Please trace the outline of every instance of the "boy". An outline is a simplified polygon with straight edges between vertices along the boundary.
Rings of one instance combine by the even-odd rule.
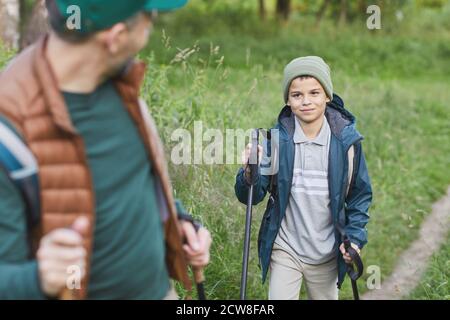
[[[271,194],[261,227],[258,242],[259,259],[264,283],[270,268],[269,299],[298,299],[302,280],[304,278],[308,299],[338,299],[338,292],[346,272],[346,263],[351,263],[351,258],[345,251],[339,230],[344,230],[357,252],[367,243],[367,232],[365,227],[369,219],[368,211],[372,198],[371,185],[361,145],[362,137],[355,128],[355,118],[346,110],[340,97],[334,94],[329,66],[320,57],[310,56],[294,59],[284,69],[283,90],[285,105],[278,118],[278,122],[274,129],[278,129],[279,138],[267,142],[267,153],[272,154],[277,148],[278,173],[272,174],[262,167],[255,186],[253,205],[263,200],[268,190]],[[248,172],[247,165],[251,144],[243,153],[243,165],[236,177],[235,192],[240,202],[246,203],[248,192]],[[354,153],[352,175],[349,186],[348,172],[349,168],[348,155],[351,147]],[[264,148],[258,146],[260,156]],[[270,161],[265,156],[263,163]]]

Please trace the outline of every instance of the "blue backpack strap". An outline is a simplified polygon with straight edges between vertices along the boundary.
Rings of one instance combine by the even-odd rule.
[[[40,198],[38,174],[38,167],[36,159],[28,147],[24,142],[22,138],[4,118],[0,116],[0,167],[5,171],[7,175],[20,191],[25,201],[27,208],[27,222],[29,231],[40,222]]]

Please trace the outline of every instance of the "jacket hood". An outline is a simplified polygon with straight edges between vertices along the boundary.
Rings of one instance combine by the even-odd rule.
[[[343,100],[336,94],[333,94],[333,100],[326,105],[325,115],[329,124],[332,133],[345,145],[350,145],[358,140],[363,139],[362,135],[356,130],[356,119],[352,113],[345,108]],[[278,125],[285,129],[290,137],[293,136],[295,129],[295,116],[292,112],[290,107],[286,105],[282,109],[278,117]]]

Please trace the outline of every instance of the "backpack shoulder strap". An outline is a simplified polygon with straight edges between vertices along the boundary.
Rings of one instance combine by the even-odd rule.
[[[38,169],[37,162],[34,156],[19,134],[8,125],[4,118],[0,117],[0,166],[6,173],[9,178],[19,190],[23,197],[27,207],[27,223],[30,228],[38,224],[40,217],[40,201],[39,192]]]
[[[354,153],[355,155],[354,145],[353,145],[349,148],[348,153],[348,180],[346,192],[346,196],[348,196],[352,182],[354,167]]]

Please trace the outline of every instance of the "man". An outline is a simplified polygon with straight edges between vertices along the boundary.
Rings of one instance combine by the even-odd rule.
[[[47,4],[52,31],[14,59],[0,76],[0,121],[20,136],[29,147],[38,164],[41,220],[38,230],[26,230],[26,205],[19,191],[0,169],[0,298],[18,299],[67,298],[112,299],[159,299],[175,297],[169,277],[181,281],[188,290],[191,286],[186,269],[188,263],[199,269],[209,262],[210,233],[203,227],[196,232],[179,202],[174,202],[162,147],[152,120],[138,95],[145,67],[132,59],[146,45],[152,26],[151,11],[173,9],[183,5],[187,0],[137,0],[133,1],[77,0],[49,0]],[[32,232],[37,251],[35,258],[27,259],[34,252],[26,238]],[[79,19],[79,26],[68,23],[69,19]],[[74,274],[82,277],[81,284],[73,278]]]
[[[320,57],[311,56],[294,59],[285,67],[283,85],[284,107],[279,116],[277,125],[279,141],[271,141],[267,145],[267,155],[277,155],[278,172],[270,172],[266,166],[277,168],[265,157],[254,192],[254,205],[263,200],[268,190],[272,193],[261,226],[258,247],[264,282],[270,267],[269,299],[298,299],[302,280],[304,279],[308,298],[313,299],[336,299],[346,271],[346,264],[352,260],[343,245],[340,230],[344,230],[357,252],[367,243],[367,232],[365,227],[369,220],[368,211],[372,197],[371,185],[361,145],[362,136],[355,129],[355,118],[344,107],[342,100],[334,94],[329,67]],[[235,189],[237,197],[242,203],[246,203],[249,182],[247,166],[251,144],[243,152],[243,166],[237,174]],[[353,173],[349,182],[348,176],[349,168],[348,153],[354,150]],[[258,146],[261,155],[262,147]]]

